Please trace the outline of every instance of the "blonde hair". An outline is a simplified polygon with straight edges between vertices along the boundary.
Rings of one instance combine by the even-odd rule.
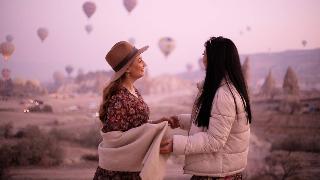
[[[109,105],[109,101],[112,95],[114,95],[119,89],[124,79],[125,75],[125,74],[120,77],[120,78],[115,81],[109,83],[103,90],[102,102],[101,102],[99,110],[99,118],[102,123],[104,123],[106,122],[107,114],[107,109]]]

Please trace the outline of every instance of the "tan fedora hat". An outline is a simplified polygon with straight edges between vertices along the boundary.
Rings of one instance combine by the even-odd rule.
[[[133,62],[136,56],[140,55],[142,53],[147,50],[149,46],[145,46],[140,49],[138,49],[129,43],[125,41],[120,41],[115,44],[110,50],[107,54],[105,58],[107,62],[112,68],[115,72],[111,79],[111,82],[116,80],[122,76]]]

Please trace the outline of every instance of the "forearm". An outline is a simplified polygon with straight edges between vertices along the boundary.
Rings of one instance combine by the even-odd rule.
[[[164,120],[161,119],[157,119],[159,120],[148,120],[148,123],[153,124],[157,124],[162,122]]]
[[[179,121],[179,127],[184,130],[189,130],[191,126],[191,114],[181,114],[177,116]]]

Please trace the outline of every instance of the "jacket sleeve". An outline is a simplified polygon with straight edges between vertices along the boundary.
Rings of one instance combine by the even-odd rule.
[[[209,153],[216,152],[220,150],[225,144],[227,140],[231,130],[236,115],[235,104],[233,96],[230,91],[222,88],[219,88],[214,98],[211,112],[211,116],[209,122],[209,126],[206,132],[199,132],[190,136],[186,136],[178,135],[173,136],[173,154],[188,154]]]
[[[185,130],[189,130],[191,125],[191,114],[182,114],[178,115],[179,124],[181,129]]]

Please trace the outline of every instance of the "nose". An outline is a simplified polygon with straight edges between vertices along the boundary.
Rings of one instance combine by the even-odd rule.
[[[146,65],[145,61],[142,60],[143,64],[143,67],[147,67],[147,63]]]

